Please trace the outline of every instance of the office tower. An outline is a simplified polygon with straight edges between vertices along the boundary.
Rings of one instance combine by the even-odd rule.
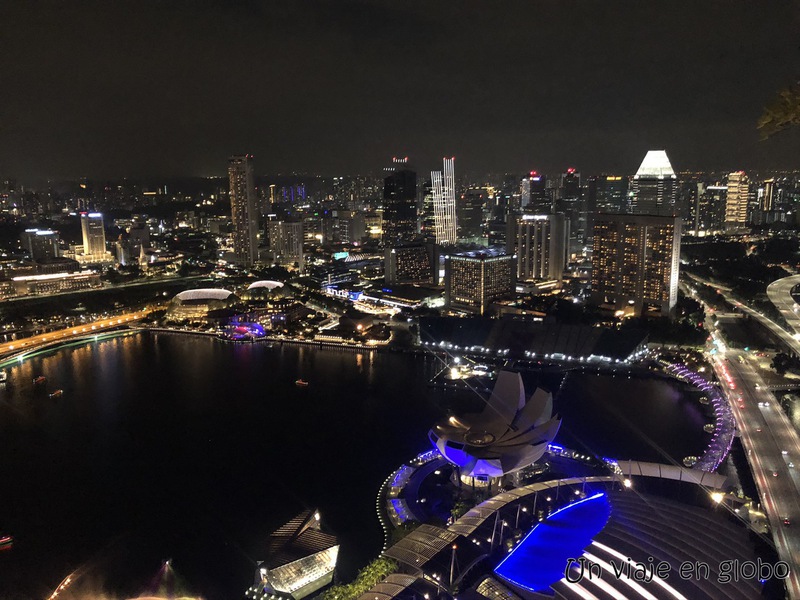
[[[565,263],[567,245],[565,218],[563,214],[533,215],[526,214],[516,217],[514,231],[514,252],[517,256],[517,280],[528,282],[550,280],[562,280]]]
[[[421,211],[419,211],[420,219],[420,230],[423,238],[427,241],[436,241],[435,217],[433,189],[432,183],[430,180],[423,183],[423,190]]]
[[[678,187],[677,177],[664,150],[650,150],[646,155],[631,183],[631,214],[672,216],[676,214]]]
[[[32,260],[42,261],[59,256],[59,237],[57,232],[51,230],[27,229],[21,235],[21,240],[23,247],[28,253]]]
[[[588,182],[587,201],[587,210],[590,212],[623,213],[627,211],[627,198],[629,181],[628,177],[615,175],[604,175],[590,178]]]
[[[774,178],[765,179],[761,198],[760,207],[763,212],[768,212],[774,210],[775,206],[774,200],[775,184]]]
[[[267,233],[269,240],[269,249],[277,263],[286,266],[296,268],[302,271],[304,258],[303,251],[304,227],[303,222],[269,221],[267,225]]]
[[[231,209],[232,213],[234,253],[239,264],[246,267],[251,267],[257,259],[258,208],[254,185],[253,159],[251,155],[232,156],[228,163]]]
[[[484,207],[487,203],[489,194],[487,188],[470,188],[463,193],[458,200],[456,210],[459,232],[458,237],[463,240],[474,242],[480,241],[483,237]]]
[[[106,253],[106,241],[103,217],[101,213],[84,213],[81,213],[81,222],[84,252],[85,256],[91,257],[99,259],[105,257]]]
[[[547,187],[547,177],[535,171],[531,171],[528,177],[524,177],[521,182],[522,200],[521,207],[524,212],[532,214],[547,214],[553,212],[554,209],[550,192]]]
[[[443,158],[443,171],[432,171],[431,176],[433,198],[435,241],[439,245],[456,244],[458,235],[457,224],[455,193],[454,158]]]
[[[448,309],[484,315],[494,300],[513,294],[515,289],[515,256],[506,254],[496,255],[477,253],[458,255],[448,255],[445,259],[445,304]]]
[[[417,212],[417,190],[416,173],[407,168],[408,158],[399,159],[393,158],[393,172],[384,178],[383,197],[383,243],[388,246],[413,240],[417,234],[418,219]]]
[[[727,180],[727,195],[725,207],[725,227],[729,230],[733,230],[745,227],[748,221],[748,208],[750,200],[750,188],[748,178],[744,171],[729,173]]]
[[[409,244],[402,246],[386,248],[384,256],[384,278],[386,284],[421,283],[434,283],[435,277],[435,271],[434,266],[439,267],[433,244]]]
[[[727,185],[706,185],[698,182],[695,203],[692,212],[692,225],[695,235],[703,235],[722,230],[724,223],[727,192]]]
[[[681,221],[679,217],[632,215],[597,214],[595,218],[593,242],[592,275],[592,303],[610,306],[620,316],[651,314],[657,310],[662,315],[669,315],[677,302]]]

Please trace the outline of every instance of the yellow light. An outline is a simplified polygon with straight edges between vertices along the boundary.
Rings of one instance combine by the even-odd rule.
[[[711,495],[711,499],[717,504],[721,503],[724,498],[724,494],[720,492],[713,492]]]

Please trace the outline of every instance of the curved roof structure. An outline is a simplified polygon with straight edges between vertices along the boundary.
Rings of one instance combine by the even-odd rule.
[[[462,475],[498,477],[530,465],[541,457],[558,432],[561,422],[558,416],[552,417],[552,394],[539,387],[526,403],[524,386],[520,374],[501,370],[483,412],[477,415],[452,416],[434,426],[428,434],[431,441],[446,459],[460,468]]]
[[[202,288],[198,289],[186,290],[177,294],[174,298],[182,302],[191,301],[214,300],[226,300],[234,293],[228,290],[213,288]]]
[[[278,281],[266,280],[259,280],[249,285],[247,289],[248,291],[258,289],[263,289],[272,290],[278,288],[284,287],[284,283]]]

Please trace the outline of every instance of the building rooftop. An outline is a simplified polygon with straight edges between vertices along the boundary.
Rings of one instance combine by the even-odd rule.
[[[651,150],[648,151],[637,172],[634,178],[677,178],[665,150]]]

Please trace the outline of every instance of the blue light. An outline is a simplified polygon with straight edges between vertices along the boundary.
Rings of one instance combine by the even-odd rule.
[[[610,516],[611,510],[606,494],[599,493],[557,510],[532,529],[512,552],[496,567],[495,572],[499,577],[510,583],[535,592],[544,591],[564,577],[568,557],[578,559],[593,539],[605,526]]]

